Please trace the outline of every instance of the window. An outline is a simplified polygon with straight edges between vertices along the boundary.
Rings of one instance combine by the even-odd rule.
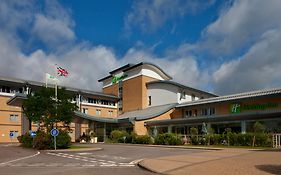
[[[193,102],[195,99],[195,95],[192,94],[191,99]]]
[[[182,99],[186,99],[186,94],[184,90],[182,93],[181,91],[180,97],[180,101]]]
[[[108,111],[108,116],[111,117],[113,116],[113,111]]]
[[[197,116],[197,110],[195,108],[194,112],[194,116]]]
[[[10,117],[10,121],[13,122],[18,122],[18,115],[14,114],[11,114]]]
[[[96,115],[99,116],[101,115],[101,110],[100,109],[96,109]]]
[[[205,116],[208,115],[208,110],[206,108],[202,108],[201,111],[201,115]]]
[[[215,108],[209,108],[209,115],[214,115],[215,113]]]
[[[88,98],[88,103],[94,103],[94,99],[92,98]]]
[[[83,108],[82,111],[83,109],[83,113],[88,114],[88,108]]]
[[[148,99],[148,106],[151,106],[151,96],[149,96]]]

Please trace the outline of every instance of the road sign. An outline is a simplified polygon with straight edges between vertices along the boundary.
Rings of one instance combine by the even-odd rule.
[[[14,133],[12,132],[11,131],[9,135],[11,139],[12,138],[14,137]]]
[[[36,132],[35,131],[31,131],[30,134],[33,139],[36,135]]]
[[[59,131],[55,128],[51,130],[51,135],[55,137],[58,136],[59,132]]]

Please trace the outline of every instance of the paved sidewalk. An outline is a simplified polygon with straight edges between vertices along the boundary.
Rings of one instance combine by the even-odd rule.
[[[146,159],[140,162],[139,165],[151,171],[163,174],[180,175],[246,175],[281,175],[281,151],[256,151],[240,149],[225,149],[217,151],[210,151],[197,153],[193,153],[186,155],[172,156],[166,157],[162,157],[151,159]]]

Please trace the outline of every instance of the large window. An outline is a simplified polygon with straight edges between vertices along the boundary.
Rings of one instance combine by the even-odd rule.
[[[88,114],[88,108],[83,108],[82,111],[83,109],[83,113]]]
[[[96,115],[99,116],[101,115],[101,110],[100,109],[96,109]]]

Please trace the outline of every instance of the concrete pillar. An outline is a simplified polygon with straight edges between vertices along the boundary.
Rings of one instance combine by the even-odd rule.
[[[208,133],[208,135],[211,130],[211,123],[207,123],[206,126]]]
[[[172,126],[170,124],[168,127],[168,133],[172,133]]]
[[[80,138],[81,134],[81,124],[77,123],[75,123],[75,140]]]
[[[158,134],[157,128],[158,127],[154,126],[153,131],[153,135],[155,138]]]
[[[105,142],[106,138],[106,123],[104,123],[104,126],[103,131],[104,137],[103,141]]]
[[[241,121],[241,133],[244,134],[246,133],[246,121],[242,120],[244,121]]]

